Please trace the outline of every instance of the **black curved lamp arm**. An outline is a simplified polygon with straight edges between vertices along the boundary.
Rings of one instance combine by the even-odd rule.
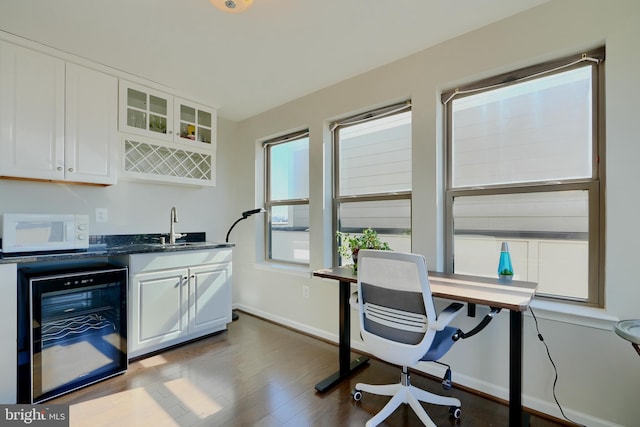
[[[226,235],[226,239],[225,242],[229,242],[229,236],[232,230],[238,222],[239,222],[247,218],[247,217],[242,216],[244,217],[242,217],[235,221],[229,229]]]
[[[242,214],[241,218],[237,219],[232,225],[229,229],[227,233],[225,242],[229,242],[229,237],[232,230],[238,222],[239,222],[245,219],[254,214],[259,213],[265,212],[267,211],[263,208],[257,208],[255,209],[242,212]]]

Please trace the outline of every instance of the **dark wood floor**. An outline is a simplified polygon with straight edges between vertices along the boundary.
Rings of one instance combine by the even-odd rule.
[[[276,426],[280,427],[323,426],[361,426],[384,406],[388,398],[365,394],[361,402],[355,403],[350,394],[355,382],[390,383],[399,381],[399,368],[375,360],[349,380],[322,395],[316,393],[313,387],[316,383],[336,370],[338,353],[336,346],[279,326],[241,312],[240,318],[231,324],[226,332],[131,363],[128,372],[50,401],[70,405],[71,426],[222,426]],[[429,405],[424,407],[438,426],[508,426],[508,408],[501,404],[455,388],[446,393],[437,381],[415,374],[411,378],[414,385],[439,393],[457,396],[462,402],[462,418],[456,422],[449,419],[448,408]],[[410,408],[403,405],[382,426],[422,426]],[[533,427],[564,425],[532,416],[530,422]]]

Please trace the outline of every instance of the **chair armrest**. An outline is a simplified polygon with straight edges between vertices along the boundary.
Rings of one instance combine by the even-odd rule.
[[[475,326],[472,330],[466,333],[458,329],[458,331],[454,337],[455,342],[459,339],[465,339],[473,336],[482,331],[501,310],[501,308],[495,307],[491,307],[491,311],[483,318],[479,324]]]
[[[349,301],[349,303],[352,309],[359,310],[360,306],[359,308],[358,292],[355,292],[351,294]]]
[[[452,303],[439,313],[437,320],[434,326],[437,331],[443,330],[453,319],[457,316],[464,306],[464,304],[460,303]]]

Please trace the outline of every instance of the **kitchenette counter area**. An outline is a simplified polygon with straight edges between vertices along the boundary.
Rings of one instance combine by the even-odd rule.
[[[228,248],[235,247],[234,243],[214,242],[206,241],[206,233],[202,232],[186,233],[186,237],[175,243],[162,243],[163,234],[108,235],[102,235],[90,236],[90,243],[88,249],[27,253],[18,253],[4,254],[0,251],[0,264],[17,264],[77,260],[100,257],[106,257],[147,253],[160,253],[195,250],[206,250]]]

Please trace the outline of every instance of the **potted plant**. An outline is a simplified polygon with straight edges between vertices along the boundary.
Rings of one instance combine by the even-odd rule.
[[[362,234],[351,234],[338,231],[336,234],[338,245],[338,253],[344,258],[353,260],[353,272],[357,271],[357,257],[360,249],[391,250],[389,243],[381,241],[377,233],[377,232],[369,227],[368,229],[363,229]]]

